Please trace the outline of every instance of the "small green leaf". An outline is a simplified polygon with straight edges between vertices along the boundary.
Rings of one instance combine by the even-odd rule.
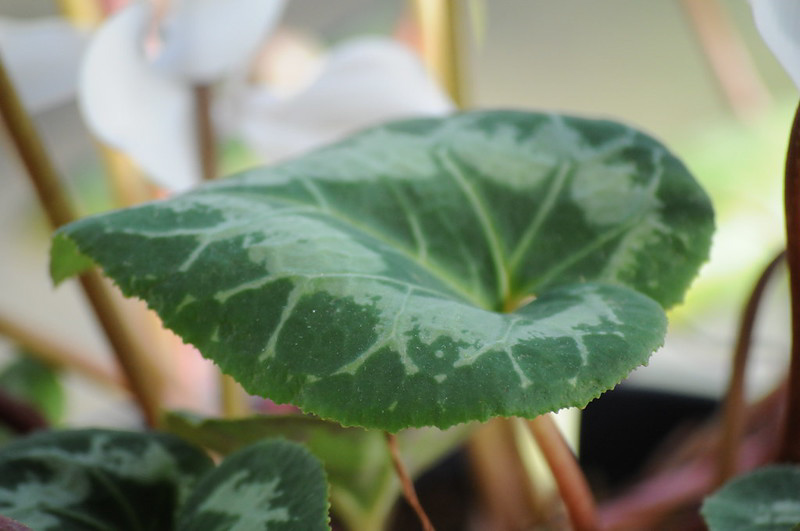
[[[711,531],[725,531],[734,529],[740,531],[783,531],[795,528],[800,521],[800,466],[778,465],[761,468],[751,473],[733,480],[705,500],[701,512]]]
[[[642,364],[663,341],[667,322],[662,308],[678,303],[708,252],[714,217],[707,197],[680,162],[655,140],[616,123],[523,112],[470,112],[443,119],[410,120],[375,128],[302,158],[213,183],[183,196],[76,222],[60,230],[58,237],[73,241],[81,253],[92,257],[127,295],[144,298],[164,322],[252,392],[346,424],[390,430],[428,425],[441,427],[498,416],[532,416],[570,406],[583,406]]]
[[[65,399],[63,387],[56,371],[27,354],[21,353],[20,357],[4,369],[0,374],[0,388],[12,395],[33,405],[52,423],[57,423],[62,417],[65,407]]]
[[[179,516],[177,529],[186,531],[203,530],[247,531],[256,529],[281,530],[315,530],[328,529],[328,506],[325,476],[321,463],[300,445],[286,441],[272,440],[254,444],[227,457],[218,468],[206,475],[198,484]]]
[[[328,479],[333,509],[339,518],[351,529],[381,529],[400,492],[400,486],[393,468],[383,432],[358,428],[346,428],[334,423],[303,415],[259,416],[237,419],[204,419],[191,414],[171,412],[164,417],[164,428],[186,440],[224,455],[264,438],[283,437],[302,443],[324,464]],[[471,426],[459,425],[446,431],[430,428],[403,430],[396,437],[410,475],[416,476],[463,441],[471,431]]]
[[[94,265],[92,259],[81,253],[74,241],[58,233],[54,236],[51,248],[50,275],[56,285],[57,285],[72,276],[81,274],[91,269]]]
[[[128,529],[173,530],[178,505],[187,497],[197,478],[213,465],[205,454],[173,436],[155,433],[137,433],[106,430],[76,430],[72,431],[42,433],[16,440],[0,450],[0,513],[19,521],[39,531],[76,529],[124,530]]]

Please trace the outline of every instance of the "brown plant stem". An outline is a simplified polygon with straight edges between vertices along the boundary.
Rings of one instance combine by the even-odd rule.
[[[785,421],[778,459],[785,462],[800,463],[800,108],[799,106],[792,125],[788,146],[785,170],[785,186],[784,193],[787,242],[787,259],[789,271],[791,318],[792,328],[791,355],[788,380],[788,398]]]
[[[0,59],[0,114],[30,180],[52,227],[56,228],[76,218],[58,175],[30,119],[25,111],[5,69],[2,59]],[[159,400],[149,387],[150,378],[144,350],[139,346],[131,332],[125,327],[108,289],[97,272],[90,272],[80,276],[80,283],[114,351],[117,360],[130,383],[133,395],[140,407],[146,423],[153,426],[158,418]]]
[[[461,80],[460,33],[459,4],[458,0],[414,0],[415,13],[421,31],[424,60],[429,70],[439,82],[459,109],[464,107],[464,95],[463,84]]]
[[[72,370],[105,386],[116,389],[127,389],[127,382],[123,381],[121,377],[92,362],[85,356],[79,354],[66,347],[59,345],[56,341],[43,337],[41,333],[34,331],[0,313],[0,336],[4,336],[28,351],[31,356],[52,367],[61,370]]]
[[[754,327],[758,311],[767,285],[777,268],[786,256],[786,252],[781,250],[768,264],[762,272],[753,288],[744,308],[740,320],[739,331],[734,350],[731,378],[724,402],[719,452],[717,456],[716,484],[720,486],[734,476],[737,471],[739,449],[744,432],[745,378]]]
[[[744,40],[737,30],[723,4],[718,0],[682,0],[681,5],[691,23],[705,59],[729,105],[736,117],[742,120],[751,119],[757,112],[766,108],[769,102],[770,96],[755,67]]]
[[[559,492],[567,510],[573,528],[577,531],[593,531],[598,529],[598,522],[595,502],[587,481],[575,457],[549,413],[528,421],[528,425],[555,479]]]
[[[424,531],[434,531],[435,529],[420,503],[412,481],[401,459],[399,452],[395,435],[387,432],[386,433],[387,444],[396,473],[401,483],[404,496],[407,501],[418,517]]]
[[[212,101],[212,86],[205,84],[201,84],[194,87],[195,116],[197,137],[198,155],[203,181],[209,181],[217,178],[217,165],[215,133],[211,115]]]

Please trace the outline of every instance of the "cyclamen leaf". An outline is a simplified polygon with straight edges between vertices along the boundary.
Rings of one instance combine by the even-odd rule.
[[[272,440],[254,444],[231,455],[218,467],[201,480],[179,516],[177,529],[191,531],[200,529],[205,530],[245,531],[254,529],[283,530],[312,530],[328,529],[327,485],[321,463],[300,445],[286,441]]]
[[[41,433],[14,441],[0,450],[0,513],[38,530],[99,529],[115,530],[132,529],[172,530],[179,504],[184,500],[200,475],[212,467],[212,462],[202,451],[183,442],[173,436],[155,433],[136,433],[105,430],[77,430],[73,431]]]
[[[334,423],[303,415],[264,415],[235,419],[205,419],[188,413],[170,412],[163,419],[163,428],[190,442],[224,455],[264,438],[284,437],[304,444],[324,465],[330,489],[331,502],[337,517],[350,529],[384,529],[385,521],[401,491],[391,460],[383,431],[346,428]],[[398,444],[409,474],[414,477],[453,449],[471,433],[471,425],[459,425],[446,431],[430,428],[404,430],[397,435]]]
[[[731,481],[705,500],[701,512],[711,531],[724,531],[734,529],[742,531],[780,531],[797,528],[800,523],[800,467],[787,465],[776,465],[762,468]]]
[[[707,255],[714,222],[709,200],[682,164],[657,142],[625,126],[609,122],[512,111],[489,111],[399,122],[368,130],[342,142],[282,165],[255,170],[171,199],[80,221],[61,229],[56,237],[76,244],[54,246],[54,270],[75,273],[75,250],[95,260],[126,294],[141,297],[160,314],[166,324],[243,384],[247,390],[342,423],[390,430],[427,425],[445,427],[464,421],[515,415],[528,417],[570,406],[583,406],[646,361],[663,340],[667,320],[662,309],[679,301]],[[520,307],[532,295],[536,301]]]

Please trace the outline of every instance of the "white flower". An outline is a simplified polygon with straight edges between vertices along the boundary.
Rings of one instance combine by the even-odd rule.
[[[756,26],[765,42],[794,82],[800,89],[800,1],[794,0],[750,0]]]
[[[268,91],[260,87],[253,87],[242,97],[239,120],[239,125],[243,138],[268,161],[280,160],[339,139],[354,131],[392,119],[426,115],[440,115],[453,111],[453,105],[436,83],[427,75],[421,62],[411,50],[396,41],[383,38],[363,38],[348,42],[333,49],[322,65],[319,75],[308,87],[287,98],[271,97]]]
[[[79,97],[83,115],[91,130],[109,144],[128,154],[160,185],[175,191],[185,190],[198,182],[201,174],[195,130],[193,85],[212,83],[245,66],[277,20],[284,4],[283,0],[180,0],[172,3],[159,28],[160,46],[152,57],[145,53],[145,39],[153,21],[152,7],[146,3],[136,3],[119,12],[101,26],[92,40],[82,66]]]
[[[152,37],[152,13],[149,4],[135,4],[114,16],[101,27],[89,47],[82,70],[79,99],[87,124],[99,137],[132,157],[158,184],[173,191],[183,191],[199,182],[200,170],[195,125],[193,87],[199,83],[208,84],[225,78],[238,80],[240,85],[218,93],[214,118],[223,122],[225,131],[242,136],[268,163],[340,138],[354,130],[393,118],[448,113],[453,106],[426,73],[415,53],[390,39],[368,39],[351,42],[334,49],[323,62],[317,75],[307,87],[289,95],[244,81],[244,69],[267,33],[275,26],[284,0],[173,0],[171,10],[159,25],[160,47],[145,50],[145,40]]]
[[[76,88],[78,67],[86,42],[86,36],[66,21],[55,18],[39,19],[28,21],[0,18],[0,52],[7,70],[28,112],[35,114],[71,100],[74,96]]]

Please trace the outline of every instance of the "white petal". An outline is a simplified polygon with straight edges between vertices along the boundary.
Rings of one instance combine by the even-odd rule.
[[[6,68],[27,110],[32,113],[37,113],[70,100],[74,97],[77,83],[79,63],[87,40],[85,35],[62,19],[39,19],[28,21],[0,18],[0,48]]]
[[[178,0],[171,3],[170,10],[161,24],[163,47],[153,64],[165,73],[178,76],[195,83],[208,83],[224,77],[232,71],[242,67],[250,61],[260,45],[279,20],[285,4],[285,0]]]
[[[200,173],[194,129],[193,98],[191,90],[180,81],[161,76],[151,68],[142,51],[142,37],[150,18],[150,7],[145,4],[134,4],[118,13],[101,27],[89,45],[81,71],[79,91],[79,100],[84,117],[91,130],[106,142],[126,153],[160,185],[174,191],[187,189],[199,181]]]
[[[393,119],[417,116],[445,114],[453,110],[453,105],[436,84],[426,73],[420,61],[412,51],[395,41],[374,38],[355,41],[341,46],[332,53],[318,78],[309,88],[290,99],[277,102],[270,98],[259,98],[257,88],[249,98],[246,113],[242,118],[242,134],[246,141],[269,161],[278,160],[336,140],[359,129]]]
[[[796,0],[750,0],[756,25],[763,39],[799,89],[800,87],[800,3]]]

